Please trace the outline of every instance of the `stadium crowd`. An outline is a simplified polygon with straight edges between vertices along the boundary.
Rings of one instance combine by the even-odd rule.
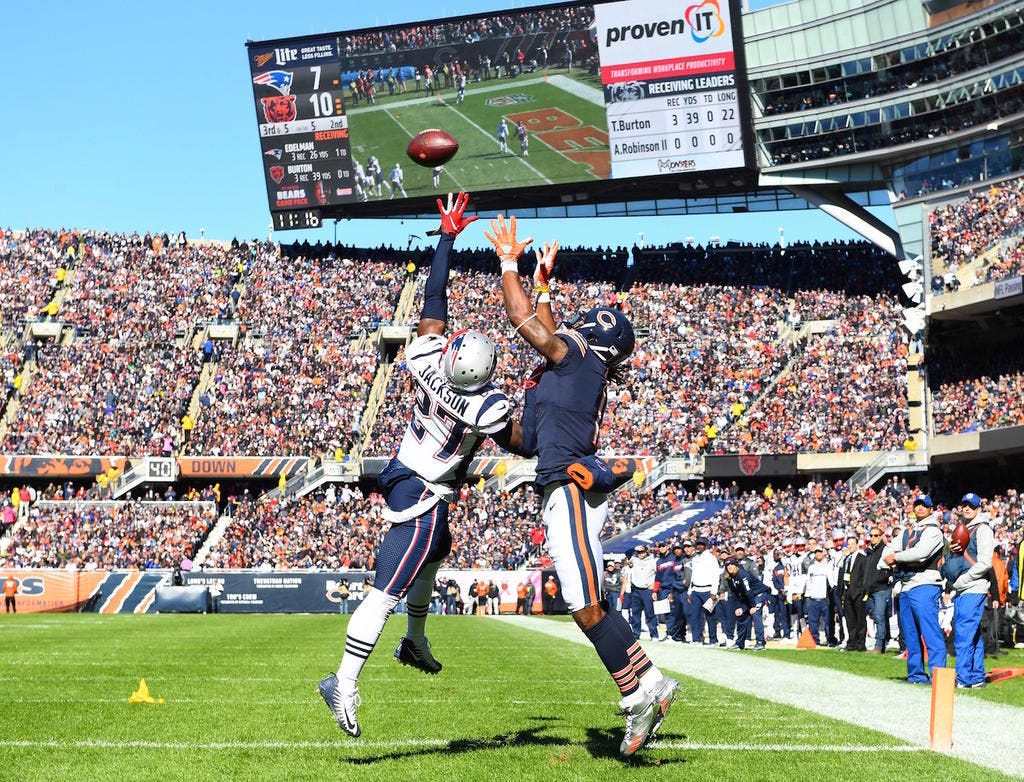
[[[347,56],[415,50],[448,44],[471,43],[487,39],[539,33],[576,30],[586,30],[594,21],[591,7],[573,7],[569,8],[535,9],[527,12],[511,14],[498,14],[431,25],[427,24],[395,29],[352,34],[342,38],[342,50]]]
[[[199,395],[199,411],[182,450],[186,454],[219,456],[243,454],[273,456],[305,455],[334,457],[339,451],[349,453],[358,435],[362,412],[376,366],[376,350],[373,346],[360,348],[322,336],[304,338],[267,337],[221,351],[210,386]]]
[[[0,289],[0,333],[6,335],[17,332],[26,320],[46,317],[56,285],[64,280],[70,260],[69,253],[78,253],[80,241],[85,248],[86,237],[64,231],[35,230],[22,232],[19,237],[10,228],[0,231]]]
[[[4,556],[8,567],[42,567],[91,570],[173,568],[196,554],[209,528],[215,523],[217,516],[216,504],[212,502],[87,502],[72,500],[57,502],[35,502],[24,525],[16,529]]]
[[[169,341],[160,345],[129,340],[123,343],[116,337],[108,341],[96,338],[79,338],[69,345],[41,344],[36,351],[37,367],[0,447],[6,453],[88,455],[170,455],[181,436],[179,423],[187,408],[200,374],[201,354],[195,350],[175,348]]]
[[[928,355],[929,381],[932,388],[932,412],[935,435],[949,435],[1024,424],[1024,349],[1018,341],[986,347],[973,345],[968,352],[958,345],[931,348]]]
[[[844,481],[820,481],[745,489],[711,480],[689,486],[669,481],[650,491],[629,484],[609,497],[609,518],[601,534],[607,540],[686,502],[722,500],[727,504],[720,513],[686,531],[686,538],[707,537],[713,549],[731,553],[739,543],[754,560],[772,557],[786,539],[817,539],[829,550],[852,534],[865,543],[872,524],[894,531],[903,525],[910,503],[922,490],[895,476],[876,489],[853,495]],[[194,556],[216,518],[215,492],[191,493],[189,502],[86,502],[70,494],[68,500],[35,502],[25,523],[17,529],[7,556],[7,565],[37,567],[175,567]],[[383,497],[375,491],[341,483],[299,498],[257,500],[248,495],[231,499],[231,522],[202,565],[206,568],[373,570],[376,551],[387,524],[382,520]],[[445,566],[462,569],[510,569],[551,566],[539,519],[539,497],[530,484],[508,492],[464,485],[452,510],[453,548]],[[1006,552],[1014,551],[1024,531],[1024,495],[1013,489],[994,493],[985,505],[994,520],[996,543]],[[947,529],[954,523],[953,508],[936,506]],[[60,500],[66,492],[53,487],[41,496]],[[10,508],[10,499],[2,498],[0,504]]]
[[[996,245],[1000,247],[999,254],[974,277],[976,283],[996,281],[1024,273],[1024,251],[1020,237],[1024,230],[1024,178],[1017,178],[981,189],[931,211],[928,216],[933,262],[952,269],[967,265]]]
[[[892,264],[863,243],[801,244],[788,248],[761,246],[639,248],[595,251],[572,247],[560,253],[553,307],[557,317],[568,320],[577,313],[581,287],[584,298],[622,308],[643,332],[623,382],[611,387],[601,436],[607,452],[662,455],[736,450],[773,451],[839,451],[902,448],[907,438],[906,367],[907,339],[900,330]],[[522,402],[522,384],[535,363],[534,354],[510,337],[490,259],[468,252],[457,256],[459,283],[451,286],[450,315],[454,327],[486,331],[499,346],[498,383],[516,405]],[[408,377],[400,353],[367,444],[367,455],[389,455],[396,447],[406,424]],[[797,342],[795,332],[802,323],[822,320],[834,321],[826,334],[812,335],[806,345]],[[777,381],[774,394],[759,410],[755,401]],[[632,280],[628,293],[614,293],[624,280]],[[486,443],[480,454],[498,453],[493,443]],[[785,419],[775,424],[777,410],[787,411]],[[425,274],[421,269],[416,282],[421,289]],[[409,312],[418,312],[418,299]]]
[[[237,252],[217,244],[189,242],[183,232],[174,239],[166,234],[106,234],[78,259],[61,312],[62,319],[82,333],[108,338],[117,337],[126,340],[171,340],[176,334],[184,333],[197,323],[231,318],[238,293],[233,291],[240,259]]]

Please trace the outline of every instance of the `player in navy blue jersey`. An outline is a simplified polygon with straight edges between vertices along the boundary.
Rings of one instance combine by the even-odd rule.
[[[374,582],[349,622],[344,655],[338,671],[319,682],[320,692],[341,729],[353,736],[361,735],[355,708],[360,705],[357,683],[362,668],[377,643],[386,622],[402,597],[407,599],[409,629],[393,655],[400,662],[433,675],[443,668],[433,655],[424,630],[437,570],[453,544],[448,525],[449,505],[463,479],[472,455],[485,436],[505,430],[510,406],[504,394],[489,382],[498,361],[494,344],[481,332],[465,329],[456,332],[446,341],[443,335],[448,317],[446,287],[449,274],[449,257],[456,236],[477,217],[463,217],[469,196],[461,192],[453,204],[451,193],[446,208],[438,198],[441,215],[441,235],[424,290],[424,301],[416,337],[406,349],[406,363],[417,388],[411,418],[397,453],[377,479],[388,504],[382,515],[391,525],[379,546]]]
[[[607,517],[607,487],[600,479],[607,467],[595,456],[608,383],[632,352],[635,341],[632,325],[622,312],[608,307],[593,307],[568,328],[556,329],[550,303],[549,282],[558,248],[557,242],[538,250],[534,284],[538,296],[535,310],[519,279],[518,259],[533,239],[517,240],[515,216],[507,223],[501,215],[490,223],[494,233],[484,233],[494,246],[501,261],[501,280],[506,313],[516,330],[544,359],[527,382],[526,400],[520,423],[511,423],[496,440],[513,452],[537,457],[536,481],[543,494],[543,514],[548,544],[566,603],[575,621],[589,639],[623,695],[619,705],[626,719],[626,730],[619,752],[628,757],[644,746],[659,727],[678,689],[678,683],[660,672],[649,659],[619,612],[609,612],[601,594],[603,550],[599,535]]]

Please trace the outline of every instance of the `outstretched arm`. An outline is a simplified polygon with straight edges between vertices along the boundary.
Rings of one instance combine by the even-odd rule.
[[[448,316],[448,305],[446,288],[449,273],[450,255],[456,236],[467,226],[478,218],[474,216],[464,219],[463,214],[468,203],[468,193],[460,192],[453,202],[452,194],[448,193],[447,206],[438,198],[437,205],[441,215],[441,234],[424,289],[424,302],[417,330],[417,336],[428,334],[443,334]]]
[[[559,247],[557,241],[553,241],[550,245],[545,242],[542,249],[535,249],[537,262],[533,277],[534,285],[534,290],[537,296],[536,301],[536,311],[537,317],[552,333],[557,330],[554,320],[550,300],[550,283],[552,278],[554,263]]]
[[[521,284],[518,271],[518,260],[525,248],[532,242],[532,238],[516,241],[516,219],[513,215],[507,224],[500,214],[491,224],[494,234],[484,233],[494,246],[501,262],[503,296],[506,313],[515,329],[544,357],[556,363],[564,357],[568,349],[565,343],[555,335],[553,329],[543,323],[535,310]],[[550,318],[550,304],[546,307]]]

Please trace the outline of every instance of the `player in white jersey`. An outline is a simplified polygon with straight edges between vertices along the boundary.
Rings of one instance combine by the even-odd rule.
[[[407,194],[404,188],[404,173],[399,163],[397,161],[390,172],[390,178],[392,183],[391,198],[393,199],[396,191],[400,191],[403,197],[407,197]]]
[[[499,145],[499,151],[502,153],[507,153],[507,141],[508,129],[506,121],[504,117],[502,117],[499,122],[497,128],[497,138]]]
[[[443,668],[432,654],[424,629],[437,569],[450,550],[452,541],[448,525],[449,504],[468,467],[472,454],[484,437],[506,428],[510,406],[504,394],[489,383],[498,359],[493,343],[479,331],[459,330],[446,341],[443,335],[448,317],[446,290],[450,253],[456,236],[477,217],[463,217],[469,196],[461,192],[454,203],[449,193],[447,208],[437,199],[441,215],[441,236],[424,289],[424,301],[416,337],[407,348],[407,366],[416,384],[416,397],[409,424],[397,453],[378,478],[387,503],[383,516],[391,525],[379,547],[374,582],[349,622],[344,656],[338,670],[318,683],[320,692],[341,729],[355,737],[360,734],[355,708],[360,704],[357,683],[360,672],[379,639],[385,623],[402,597],[408,601],[408,628],[394,655],[398,661],[434,675]]]
[[[369,197],[365,172],[361,163],[354,159],[353,163],[354,185],[356,193],[361,201],[367,201]]]

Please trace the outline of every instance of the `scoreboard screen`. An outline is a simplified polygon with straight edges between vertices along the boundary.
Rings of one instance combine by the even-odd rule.
[[[251,68],[262,153],[271,211],[317,207],[348,202],[352,189],[348,126],[342,94],[340,67],[336,36],[288,45],[250,48]]]
[[[661,0],[620,0],[610,2],[563,4],[418,23],[247,44],[268,200],[279,229],[318,226],[322,217],[350,217],[431,212],[436,195],[463,188],[473,194],[475,209],[676,196],[692,182],[705,189],[752,182],[755,161],[738,0],[695,0],[690,4],[669,4]],[[459,152],[442,166],[420,167],[404,151],[412,136],[427,128],[440,128],[459,141]]]

